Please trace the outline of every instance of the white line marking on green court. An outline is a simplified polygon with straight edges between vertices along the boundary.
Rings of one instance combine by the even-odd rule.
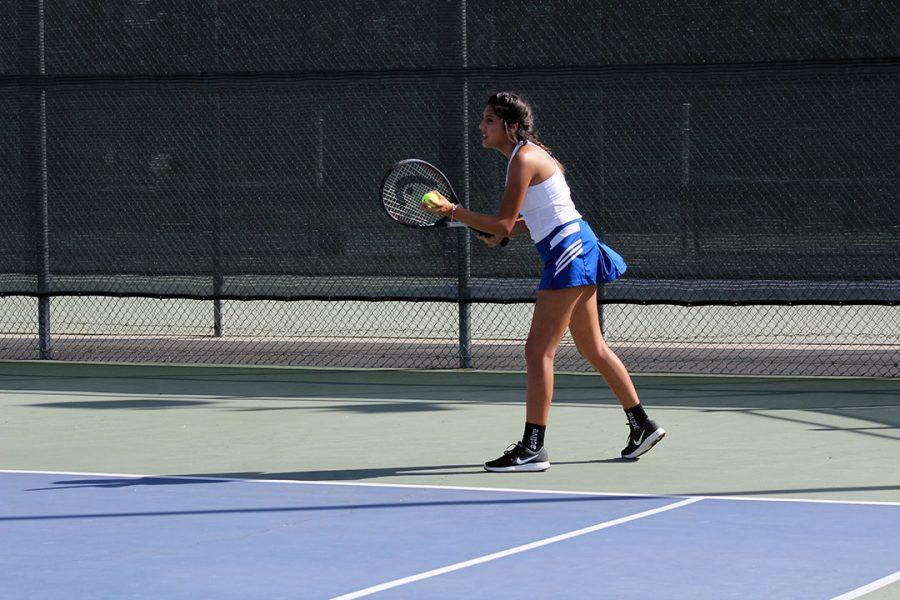
[[[719,500],[761,502],[779,502],[825,504],[880,506],[900,506],[900,502],[884,501],[866,501],[763,497],[743,496],[672,495],[622,492],[603,492],[487,487],[415,484],[383,483],[370,482],[272,479],[233,478],[198,475],[133,474],[32,470],[0,469],[0,473],[24,474],[66,475],[100,477],[153,478],[189,480],[203,480],[273,484],[290,484],[328,486],[381,487],[392,488],[426,489],[510,493],[572,495],[610,497],[665,498],[677,499],[681,498],[701,500]]]
[[[897,572],[865,585],[833,598],[830,600],[851,600],[859,597],[896,582],[900,581],[900,571]]]
[[[389,589],[491,561],[583,535],[677,508],[700,501],[700,498],[691,498],[631,515],[533,542],[512,548],[403,578],[398,579],[332,598],[332,600],[349,600],[366,596]]]

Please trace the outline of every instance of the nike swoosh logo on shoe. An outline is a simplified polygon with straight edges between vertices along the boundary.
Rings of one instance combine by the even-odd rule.
[[[640,436],[635,440],[631,441],[634,445],[639,446],[641,443],[644,437],[645,433],[646,432],[642,431]]]
[[[520,457],[516,457],[515,461],[517,465],[521,465],[531,461],[537,458],[538,454],[536,454],[524,460]]]

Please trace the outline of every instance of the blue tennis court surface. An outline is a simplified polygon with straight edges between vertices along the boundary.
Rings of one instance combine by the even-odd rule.
[[[206,478],[94,475],[9,471],[0,473],[0,584],[3,598],[332,598],[337,597],[430,598],[572,597],[589,598],[850,598],[900,579],[900,504],[854,503],[612,495],[582,493],[211,479]]]

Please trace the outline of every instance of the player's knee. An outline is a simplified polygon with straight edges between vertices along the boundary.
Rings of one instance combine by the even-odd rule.
[[[540,363],[546,360],[552,361],[555,358],[556,348],[534,343],[529,341],[527,341],[525,345],[525,358],[527,364],[533,364]]]
[[[592,364],[596,366],[609,364],[614,359],[614,355],[610,349],[606,344],[594,344],[587,347],[580,347],[579,350],[582,356]]]

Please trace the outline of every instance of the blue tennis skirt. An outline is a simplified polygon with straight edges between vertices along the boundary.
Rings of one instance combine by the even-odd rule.
[[[626,271],[627,266],[623,258],[608,246],[602,243],[583,219],[576,219],[557,227],[535,245],[544,263],[544,269],[538,290],[552,289],[609,283],[619,278]]]

